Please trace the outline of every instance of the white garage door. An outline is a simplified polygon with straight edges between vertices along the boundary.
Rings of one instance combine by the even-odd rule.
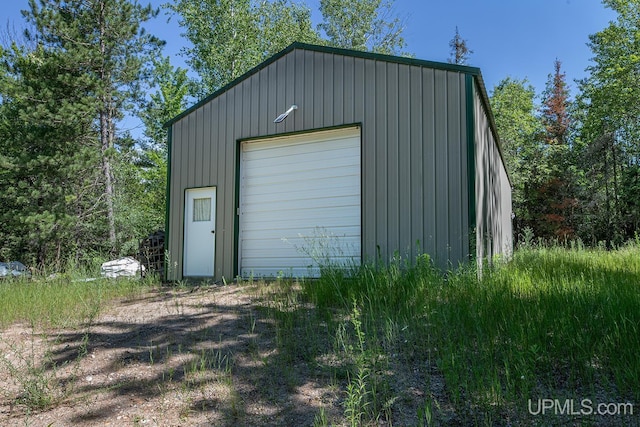
[[[306,276],[318,276],[318,265],[328,262],[340,264],[360,263],[361,253],[361,171],[360,128],[350,128],[246,142],[241,145],[240,186],[239,256],[240,274],[245,277]]]

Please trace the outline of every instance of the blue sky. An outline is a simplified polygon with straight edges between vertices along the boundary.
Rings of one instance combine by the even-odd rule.
[[[474,52],[470,57],[469,65],[481,68],[488,92],[504,77],[527,78],[539,93],[543,90],[547,77],[553,70],[553,63],[556,57],[561,61],[573,94],[577,88],[573,80],[585,77],[585,70],[592,55],[587,45],[588,36],[606,27],[609,21],[615,19],[615,15],[597,0],[395,0],[395,13],[406,22],[404,35],[408,45],[406,50],[422,60],[446,61],[449,56],[449,43],[457,25],[460,33]],[[166,53],[175,57],[174,64],[181,64],[184,59],[177,54],[186,42],[180,37],[181,29],[177,26],[175,17],[169,24],[165,15],[160,15],[156,21],[148,25],[148,30],[167,40]],[[16,28],[20,28],[23,22],[18,10],[28,8],[28,0],[13,0],[3,4],[0,16],[0,24],[4,27],[7,21],[14,23]],[[314,24],[319,21],[320,15],[317,10],[318,0],[306,0],[306,4],[311,8]],[[169,0],[151,0],[152,4],[159,5]]]

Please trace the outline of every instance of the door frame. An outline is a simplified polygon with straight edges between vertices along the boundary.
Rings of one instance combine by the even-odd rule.
[[[365,167],[364,158],[364,131],[362,122],[354,122],[340,125],[312,128],[289,132],[285,132],[277,134],[263,135],[245,138],[240,138],[236,140],[235,172],[234,193],[235,197],[234,210],[234,240],[233,263],[233,272],[236,277],[240,276],[241,253],[240,240],[240,233],[241,183],[242,173],[241,169],[242,157],[242,145],[248,143],[293,136],[299,136],[336,130],[341,130],[356,129],[360,142],[360,255],[360,266],[364,263],[365,246],[364,235],[364,193],[365,189],[364,176]]]

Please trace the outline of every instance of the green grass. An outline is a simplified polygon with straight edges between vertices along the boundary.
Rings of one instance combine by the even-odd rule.
[[[441,425],[548,425],[567,424],[596,425],[602,420],[596,417],[533,417],[528,412],[527,400],[550,399],[590,399],[594,402],[640,402],[640,361],[640,244],[636,242],[615,250],[531,246],[517,250],[512,261],[485,270],[480,281],[470,266],[445,273],[436,270],[426,254],[410,261],[398,257],[385,267],[369,265],[346,268],[323,267],[320,280],[281,279],[267,284],[259,282],[245,284],[254,301],[250,310],[242,313],[242,322],[250,336],[245,352],[266,371],[265,378],[276,378],[279,388],[290,392],[310,380],[337,390],[342,413],[336,417],[335,407],[319,408],[313,425]],[[0,282],[0,325],[26,321],[35,327],[85,325],[114,298],[137,296],[155,283],[130,280],[81,282],[64,278]],[[231,386],[239,369],[232,354],[197,346],[185,351],[178,346],[175,353],[193,352],[193,360],[184,366],[184,384],[205,379],[228,382],[230,392],[229,417],[241,416],[241,399]],[[37,408],[49,406],[58,396],[47,388],[56,383],[56,374],[39,370],[28,358],[24,366],[35,367],[33,372],[16,372],[27,390],[33,389],[30,406]],[[183,302],[175,299],[175,315],[184,315]],[[206,328],[195,340],[210,342]],[[264,344],[272,342],[277,351],[265,351]],[[156,363],[152,348],[149,352],[150,364]],[[173,381],[174,371],[168,370],[168,383]]]
[[[0,329],[16,322],[24,322],[41,327],[47,326],[56,327],[73,326],[93,318],[109,300],[120,297],[127,297],[139,294],[154,284],[152,279],[142,281],[135,279],[120,279],[116,280],[102,279],[86,282],[66,275],[53,278],[13,279],[0,281]]]
[[[521,249],[516,252],[512,262],[486,271],[479,282],[473,269],[462,269],[443,275],[431,268],[428,256],[422,256],[413,265],[398,259],[387,268],[360,267],[345,273],[341,270],[328,268],[320,281],[304,282],[304,293],[322,312],[347,314],[356,312],[360,318],[356,327],[350,327],[354,363],[348,373],[346,413],[352,417],[354,400],[360,403],[359,421],[365,411],[363,397],[372,397],[361,373],[371,373],[371,368],[359,362],[365,352],[377,353],[379,357],[400,354],[405,364],[434,364],[444,378],[447,396],[462,419],[472,418],[478,423],[491,423],[498,419],[526,419],[527,399],[550,398],[590,398],[597,401],[605,396],[611,402],[640,400],[640,391],[637,386],[640,373],[640,248],[636,243],[614,251],[596,249],[549,247]],[[367,420],[375,420],[385,415],[379,411],[368,411]],[[425,418],[424,410],[418,416]]]

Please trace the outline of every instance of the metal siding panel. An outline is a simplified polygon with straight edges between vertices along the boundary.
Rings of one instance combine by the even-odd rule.
[[[238,218],[236,208],[240,205],[237,198],[239,190],[237,180],[239,173],[237,161],[239,157],[237,152],[239,144],[237,140],[243,136],[244,117],[239,113],[243,110],[245,101],[243,95],[244,91],[239,87],[236,93],[236,112],[234,122],[233,134],[229,139],[229,144],[232,144],[231,155],[230,161],[232,166],[233,174],[230,178],[226,190],[229,192],[228,199],[232,202],[224,204],[231,210],[230,215],[232,222],[224,225],[228,228],[229,241],[224,249],[225,252],[229,252],[229,264],[225,264],[225,269],[222,273],[232,278],[237,274],[236,265],[237,257],[236,236],[238,224]]]
[[[322,55],[323,71],[323,96],[324,98],[322,104],[322,127],[332,126],[334,123],[334,93],[335,89],[334,82],[334,75],[335,71],[334,66],[334,61],[335,55],[324,54]]]
[[[486,126],[486,118],[480,104],[477,93],[475,98],[476,148],[476,183],[475,187],[476,195],[476,250],[478,266],[481,269],[483,259],[488,255],[486,242],[488,237],[486,230],[487,226],[486,197],[486,163],[487,165],[486,149],[487,145],[485,128]]]
[[[354,66],[354,102],[355,121],[360,121],[364,123],[362,131],[363,174],[362,178],[363,192],[363,205],[362,209],[363,223],[363,255],[365,260],[372,261],[377,257],[376,247],[378,243],[377,226],[377,216],[376,165],[376,131],[375,84],[376,80],[375,63],[371,61],[365,61],[361,59],[355,59]]]
[[[388,256],[392,256],[395,250],[404,255],[405,248],[400,246],[399,233],[400,224],[399,209],[400,209],[399,184],[400,167],[399,162],[399,108],[398,85],[398,65],[390,63],[386,65],[387,73],[387,81],[386,85],[387,97],[387,112],[386,119],[388,123],[386,143],[387,147],[387,188],[387,245],[389,249]],[[378,120],[385,120],[385,117],[379,117]],[[405,164],[402,169],[406,168]]]
[[[345,123],[344,116],[345,83],[344,76],[344,57],[335,55],[333,65],[333,76],[334,74],[332,89],[332,121],[333,125],[340,125]]]
[[[448,176],[448,146],[449,138],[447,133],[448,129],[447,79],[446,71],[435,70],[435,102],[436,106],[435,115],[435,125],[436,129],[435,150],[436,166],[435,164],[436,187],[435,199],[436,209],[436,225],[435,236],[436,250],[435,254],[437,264],[443,267],[448,265],[447,261],[449,253],[449,217],[448,184],[447,180]]]
[[[461,137],[460,168],[461,172],[460,177],[461,187],[460,201],[462,209],[461,210],[460,224],[462,236],[461,244],[462,246],[462,256],[465,261],[469,261],[469,240],[470,236],[469,211],[469,192],[468,167],[468,146],[467,139],[470,132],[473,132],[473,129],[467,129],[467,114],[469,111],[467,108],[467,95],[466,74],[460,74],[460,106],[461,118],[460,122],[461,130]]]
[[[343,60],[343,81],[342,86],[343,94],[342,98],[343,106],[343,119],[344,123],[354,123],[354,112],[356,103],[361,103],[361,98],[357,99],[355,94],[356,88],[356,81],[354,78],[355,73],[354,66],[355,58],[345,57]],[[362,83],[362,78],[357,82],[360,86]]]
[[[172,165],[172,173],[170,187],[170,199],[167,201],[170,202],[169,230],[170,234],[168,251],[172,260],[180,259],[179,255],[182,245],[182,235],[180,217],[180,207],[179,203],[181,190],[182,187],[180,170],[173,170],[173,165],[179,165],[181,152],[178,148],[182,146],[181,133],[184,120],[183,118],[172,125],[172,151],[171,155]],[[181,279],[181,269],[175,268],[170,261],[167,267],[167,272],[169,280],[177,280]]]
[[[462,231],[461,222],[462,216],[461,179],[461,145],[466,142],[461,133],[461,124],[464,119],[462,112],[462,105],[460,101],[461,92],[459,74],[452,72],[447,72],[447,144],[448,172],[446,181],[448,192],[448,223],[449,245],[449,259],[455,267],[462,256]]]
[[[314,71],[313,86],[314,90],[313,97],[313,127],[318,128],[322,127],[324,122],[323,111],[324,113],[324,97],[325,93],[324,88],[324,54],[315,54],[312,58]]]
[[[424,224],[424,203],[423,199],[424,177],[424,173],[423,150],[425,134],[423,131],[423,93],[422,70],[417,67],[410,67],[409,72],[409,89],[408,93],[409,103],[409,118],[410,148],[408,154],[410,158],[409,164],[411,173],[410,178],[410,184],[408,188],[410,192],[411,228],[413,243],[419,242],[419,250],[424,253],[425,247],[426,236]]]
[[[267,110],[261,112],[259,120],[260,122],[261,135],[273,135],[276,131],[276,124],[272,122],[274,119],[287,110],[288,106],[280,107],[278,100],[278,93],[282,90],[279,86],[280,79],[278,76],[278,68],[282,68],[282,59],[270,65],[264,70],[268,72],[269,78],[269,85],[267,105]]]
[[[203,150],[201,163],[203,182],[202,186],[211,186],[212,178],[210,170],[212,155],[212,147],[211,128],[213,124],[212,115],[212,108],[210,103],[208,103],[203,105],[202,109],[203,111]]]
[[[215,137],[217,147],[215,163],[209,165],[216,177],[214,184],[217,186],[216,195],[216,248],[215,277],[219,277],[223,276],[223,270],[225,254],[227,252],[224,247],[227,225],[225,219],[225,211],[228,211],[228,205],[224,201],[227,187],[226,183],[229,178],[228,166],[230,162],[227,156],[227,127],[233,126],[233,122],[227,123],[227,114],[229,110],[233,111],[233,104],[229,102],[232,97],[232,92],[226,92],[219,98],[216,125],[212,130],[212,141]]]
[[[195,111],[195,135],[194,146],[195,160],[192,164],[194,174],[193,187],[199,187],[203,186],[204,163],[203,161],[204,145],[203,128],[204,124],[203,115],[203,108],[200,108]]]
[[[269,69],[265,69],[255,75],[255,83],[257,86],[258,99],[257,106],[258,108],[255,112],[255,117],[252,112],[252,118],[257,124],[257,132],[251,132],[250,136],[261,135],[267,135],[267,129],[266,122],[262,120],[262,116],[269,113]],[[255,102],[255,98],[253,98],[253,102]]]
[[[314,99],[315,89],[315,74],[314,53],[306,51],[304,53],[304,74],[305,78],[304,95],[304,105],[302,109],[303,117],[304,117],[303,128],[313,128],[314,122],[314,107],[316,104]]]
[[[292,85],[294,89],[292,96],[292,102],[296,103],[299,108],[293,118],[293,130],[300,130],[304,128],[304,113],[303,109],[306,108],[305,102],[305,80],[304,51],[296,51],[295,54],[290,62],[292,70],[289,78],[293,80],[294,84]]]
[[[373,64],[367,67],[367,79],[365,79],[365,61],[361,59],[354,59],[354,75],[353,79],[354,91],[354,112],[353,123],[364,122],[365,120],[365,110],[370,105],[366,103],[365,97],[371,97],[373,94],[367,94],[365,88],[374,88],[375,74]]]
[[[387,120],[388,112],[387,89],[386,85],[387,81],[386,64],[383,62],[375,62],[375,88],[371,89],[367,88],[367,92],[372,92],[375,102],[375,117],[373,121],[375,124],[375,168],[376,228],[376,243],[380,250],[380,254],[385,261],[389,259],[388,232],[388,217],[387,210],[389,189],[388,184],[387,137],[388,139]]]
[[[423,169],[424,197],[423,214],[425,231],[424,236],[425,236],[424,249],[428,253],[435,259],[436,255],[436,230],[437,226],[436,221],[436,187],[437,183],[436,174],[436,136],[435,113],[436,109],[435,92],[435,71],[432,69],[422,69],[423,81]]]
[[[410,75],[410,70],[408,66],[399,64],[398,69],[397,83],[398,101],[398,166],[398,205],[399,249],[402,251],[406,250],[408,255],[412,260],[415,255],[415,241],[413,237],[412,226],[412,219],[413,213],[412,209],[411,196],[412,169],[411,154],[412,137],[410,133],[411,122],[410,107],[410,87],[409,83]]]
[[[293,104],[297,104],[295,93],[296,86],[295,83],[295,59],[294,55],[289,55],[284,58],[284,63],[282,81],[278,83],[283,86],[281,88],[281,93],[279,96],[283,97],[282,103],[287,106],[287,108]],[[295,118],[297,115],[297,109],[284,123],[286,132],[291,132],[295,130]]]
[[[180,273],[180,277],[182,277],[183,260],[184,214],[184,200],[185,194],[184,189],[192,186],[189,180],[189,169],[193,169],[190,166],[190,153],[192,150],[190,146],[190,132],[191,124],[193,121],[193,116],[189,115],[184,118],[183,123],[181,142],[182,155],[180,160],[181,180],[181,187],[179,190],[179,205],[178,209],[179,215],[180,241],[180,246],[179,251],[176,255],[180,261],[179,262],[177,267]]]
[[[376,232],[376,183],[375,178],[376,174],[375,119],[375,98],[373,93],[366,89],[375,87],[375,65],[372,61],[366,62],[357,58],[354,63],[354,77],[356,84],[354,88],[354,95],[357,100],[354,109],[355,114],[360,116],[363,126],[362,131],[363,173],[363,225],[364,249],[367,259],[375,260],[377,239]]]

